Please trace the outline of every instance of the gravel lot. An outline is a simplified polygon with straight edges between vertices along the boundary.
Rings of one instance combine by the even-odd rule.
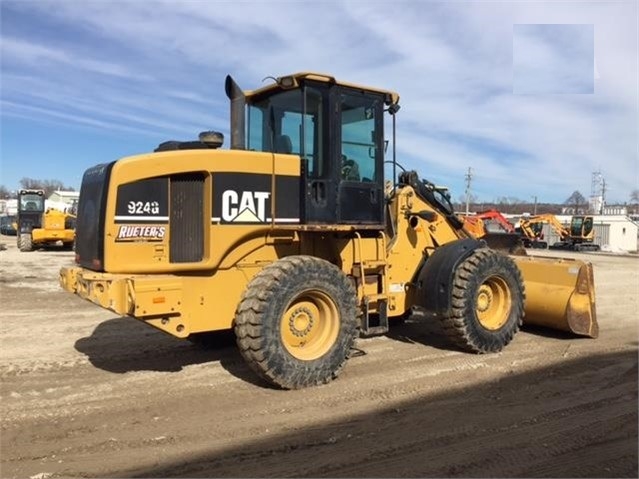
[[[220,336],[220,346],[210,351],[168,336],[135,320],[120,317],[62,291],[56,282],[59,268],[72,262],[73,253],[52,250],[19,254],[13,237],[0,237],[9,249],[0,252],[1,342],[1,452],[1,478],[94,477],[310,477],[637,477],[639,258],[601,254],[580,254],[594,263],[600,337],[594,340],[527,328],[501,354],[477,356],[457,351],[438,336],[435,327],[412,321],[393,327],[388,336],[359,340],[357,352],[337,380],[326,386],[297,391],[281,391],[268,388],[255,379],[228,337]]]

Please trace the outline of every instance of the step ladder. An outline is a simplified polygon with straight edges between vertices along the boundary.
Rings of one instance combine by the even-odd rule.
[[[385,259],[386,251],[385,237],[381,234],[376,240],[376,259],[363,259],[362,254],[361,236],[356,232],[356,242],[358,246],[352,273],[354,277],[358,279],[358,287],[362,289],[362,305],[363,313],[361,321],[361,335],[366,337],[385,334],[389,330],[388,315],[388,306],[387,263]],[[364,294],[364,286],[367,278],[372,276],[376,278],[379,292],[375,294]],[[377,313],[371,313],[371,309],[375,309]],[[375,304],[375,308],[371,307]]]

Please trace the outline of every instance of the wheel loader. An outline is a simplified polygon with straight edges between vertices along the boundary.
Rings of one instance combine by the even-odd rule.
[[[260,377],[275,387],[294,389],[326,383],[336,377],[345,364],[357,337],[386,333],[391,322],[413,313],[422,321],[441,321],[446,335],[461,349],[474,353],[496,353],[510,343],[524,321],[597,337],[592,266],[582,261],[510,255],[467,232],[451,206],[447,192],[409,170],[398,173],[395,144],[395,117],[399,110],[398,93],[339,81],[330,75],[306,72],[276,78],[272,83],[255,90],[242,90],[229,75],[224,86],[230,101],[230,149],[222,149],[222,134],[204,131],[196,141],[164,141],[153,152],[94,166],[84,173],[78,207],[75,253],[77,266],[61,268],[59,279],[64,289],[123,316],[131,316],[175,337],[194,339],[207,332],[233,329],[242,356]],[[384,135],[385,122],[392,124],[392,151]]]
[[[63,248],[69,250],[73,248],[75,235],[75,216],[52,208],[45,209],[44,190],[22,189],[18,193],[17,232],[17,244],[19,251],[28,252],[41,247],[62,242]]]

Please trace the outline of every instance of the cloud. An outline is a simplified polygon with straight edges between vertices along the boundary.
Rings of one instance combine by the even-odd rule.
[[[539,197],[540,201],[561,201],[577,188],[588,197],[591,172],[602,169],[611,196],[623,201],[637,185],[637,5],[631,2],[565,2],[552,5],[541,2],[340,2],[256,2],[135,1],[107,2],[3,2],[2,76],[3,122],[28,118],[35,122],[65,116],[71,136],[74,125],[148,137],[151,144],[171,138],[194,138],[202,129],[218,129],[228,135],[228,104],[223,91],[224,76],[230,72],[245,89],[260,87],[262,78],[307,70],[326,72],[342,80],[399,91],[403,108],[397,116],[399,160],[439,184],[448,183],[455,197],[464,192],[464,175],[469,165],[476,173],[472,188],[486,201],[498,196]],[[525,30],[520,47],[530,61],[568,69],[559,79],[574,89],[588,87],[568,66],[584,68],[583,62],[562,63],[562,58],[586,58],[593,51],[599,78],[594,82],[593,54],[590,58],[589,80],[595,94],[581,95],[513,94],[513,69],[525,65],[513,64],[513,33],[519,25],[592,25],[592,32],[569,38],[547,28]],[[543,79],[529,71],[525,72],[526,88],[552,84],[553,77]]]
[[[3,63],[22,65],[44,71],[54,68],[60,68],[61,64],[65,68],[103,75],[108,75],[122,78],[143,80],[149,78],[141,75],[132,75],[130,70],[126,66],[90,58],[84,58],[74,54],[70,51],[9,37],[3,35],[2,44]]]
[[[594,93],[594,25],[543,25],[513,25],[513,91],[518,94],[530,94],[551,93],[555,94],[578,93]]]

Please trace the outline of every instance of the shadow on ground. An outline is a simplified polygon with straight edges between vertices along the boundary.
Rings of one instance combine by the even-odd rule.
[[[276,435],[259,436],[237,447],[224,447],[224,441],[210,439],[219,446],[207,453],[194,454],[184,453],[178,458],[126,471],[114,469],[110,477],[637,477],[637,351],[586,357],[523,373],[506,375],[494,382],[408,401],[386,408]]]
[[[141,371],[178,372],[188,365],[217,362],[230,373],[243,380],[261,386],[266,386],[255,375],[245,363],[236,346],[234,336],[230,330],[198,336],[198,341],[183,340],[154,329],[136,319],[125,317],[119,317],[102,322],[94,330],[91,335],[77,340],[74,346],[76,350],[86,355],[93,366],[102,370],[115,373],[123,373]]]

